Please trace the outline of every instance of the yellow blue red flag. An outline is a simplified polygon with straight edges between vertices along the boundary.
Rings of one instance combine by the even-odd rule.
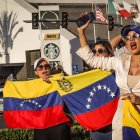
[[[60,79],[56,78],[51,79],[52,82],[64,100],[72,114],[77,121],[81,125],[88,130],[96,130],[112,123],[112,120],[117,107],[119,97],[120,93],[115,81],[115,78],[110,72],[98,70],[91,70],[93,71],[86,72],[79,74],[71,76],[67,76]]]
[[[129,100],[125,100],[124,102],[123,113],[123,140],[140,140],[140,112],[137,110],[139,110],[137,106],[133,106],[130,102]]]
[[[69,120],[65,115],[62,104],[62,99],[58,92],[57,92],[52,84],[47,83],[42,80],[44,79],[36,79],[38,80],[24,81],[7,81],[4,88],[4,118],[6,123],[9,128],[37,128],[41,129],[56,125],[61,123],[66,122]]]

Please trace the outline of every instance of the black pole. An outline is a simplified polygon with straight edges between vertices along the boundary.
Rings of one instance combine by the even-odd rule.
[[[62,20],[60,19],[39,19],[38,22],[62,22]],[[91,22],[95,24],[107,25],[109,24],[105,22],[101,22],[94,20],[96,21]],[[76,19],[68,19],[68,22],[75,22],[78,20]],[[114,26],[119,27],[123,27],[123,25],[115,23],[114,22]],[[25,23],[32,23],[32,20],[24,20]]]

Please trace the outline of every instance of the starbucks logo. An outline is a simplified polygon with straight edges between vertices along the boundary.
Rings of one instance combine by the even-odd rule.
[[[56,44],[52,43],[47,44],[44,48],[44,53],[47,58],[51,59],[55,59],[59,56],[60,52],[59,48]]]

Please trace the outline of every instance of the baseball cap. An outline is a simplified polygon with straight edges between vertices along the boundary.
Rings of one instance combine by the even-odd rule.
[[[34,65],[34,71],[38,65],[39,62],[43,60],[49,62],[45,59],[47,58],[39,58],[35,60]]]
[[[124,38],[124,36],[128,36],[127,35],[130,31],[134,31],[139,34],[140,34],[140,26],[132,25],[127,25],[123,27],[121,31],[121,34]]]

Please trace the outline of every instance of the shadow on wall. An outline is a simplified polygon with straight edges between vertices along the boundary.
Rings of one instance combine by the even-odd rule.
[[[2,13],[1,11],[0,20],[0,43],[2,46],[3,51],[4,49],[4,53],[6,56],[6,63],[10,62],[9,61],[9,55],[8,51],[9,47],[11,50],[13,47],[13,43],[15,39],[20,32],[23,32],[23,27],[20,27],[15,33],[15,26],[16,28],[19,23],[17,20],[18,15],[12,11],[11,11],[9,15],[7,11],[3,11]]]

